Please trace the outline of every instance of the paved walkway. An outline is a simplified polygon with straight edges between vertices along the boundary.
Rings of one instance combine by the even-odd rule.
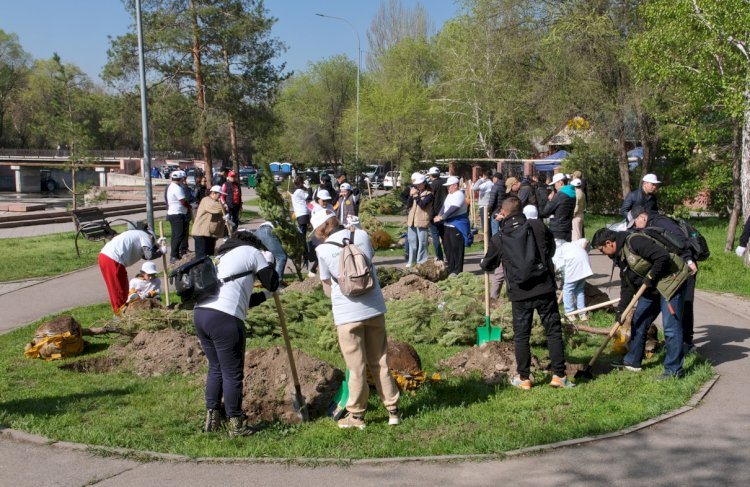
[[[696,304],[697,343],[699,351],[713,362],[721,377],[698,408],[664,422],[629,435],[539,454],[531,454],[510,459],[478,462],[411,462],[400,464],[358,464],[350,466],[305,467],[269,464],[178,462],[140,462],[135,460],[93,456],[84,451],[47,445],[43,441],[17,441],[0,435],[0,485],[111,486],[151,485],[168,486],[217,485],[357,485],[361,486],[410,485],[472,486],[479,485],[647,485],[651,486],[698,485],[746,485],[750,476],[750,333],[750,301],[719,294],[698,292]],[[13,329],[46,314],[81,305],[106,301],[106,294],[97,268],[91,268],[0,295],[0,307],[3,311],[0,333]],[[609,261],[594,252],[592,259],[598,283],[606,282],[609,276]],[[475,268],[478,255],[468,256],[469,269]],[[386,258],[383,262],[400,263],[400,258]]]

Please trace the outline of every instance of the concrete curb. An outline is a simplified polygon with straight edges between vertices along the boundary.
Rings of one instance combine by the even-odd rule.
[[[123,448],[94,445],[52,440],[48,438],[5,427],[0,424],[0,435],[16,441],[48,446],[67,450],[84,451],[93,454],[122,457],[144,462],[156,461],[169,462],[191,462],[201,464],[269,464],[311,466],[336,465],[363,465],[374,466],[388,464],[417,463],[437,463],[498,460],[545,452],[625,436],[655,425],[696,409],[719,379],[718,373],[702,386],[690,399],[685,406],[621,430],[615,432],[540,445],[500,453],[463,455],[444,455],[421,457],[402,457],[355,459],[321,458],[311,457],[291,458],[246,458],[202,457],[194,458],[189,456]]]

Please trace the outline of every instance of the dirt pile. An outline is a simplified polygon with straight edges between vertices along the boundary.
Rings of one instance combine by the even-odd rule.
[[[388,338],[387,349],[387,364],[390,369],[402,374],[413,374],[422,370],[421,360],[415,348],[407,343],[401,342]]]
[[[313,276],[308,278],[301,281],[296,281],[292,283],[283,290],[286,291],[292,291],[302,293],[304,294],[311,293],[319,286],[321,286],[321,281],[317,276]]]
[[[425,263],[417,265],[414,269],[420,276],[432,282],[437,282],[446,279],[448,274],[445,266],[445,262],[436,260],[434,258],[430,258]]]
[[[463,376],[474,371],[480,371],[484,382],[491,385],[505,382],[510,375],[515,373],[516,367],[513,343],[492,341],[479,346],[475,346],[461,352],[454,356],[439,363],[440,366],[450,370],[453,375]],[[540,367],[539,360],[532,356],[532,371]]]
[[[408,274],[400,279],[395,283],[389,285],[383,288],[383,295],[386,300],[397,300],[406,298],[413,293],[417,293],[429,300],[434,301],[439,301],[442,297],[442,293],[438,287],[434,283],[415,274]]]
[[[145,299],[136,299],[127,304],[124,310],[124,314],[127,316],[154,309],[163,309],[164,307],[161,302],[157,299],[153,298],[149,298]]]
[[[292,406],[294,387],[285,349],[278,346],[267,349],[250,349],[245,356],[245,364],[244,395],[242,409],[252,423],[277,419],[286,423],[299,423],[300,421]],[[309,356],[294,348],[293,353],[302,392],[311,418],[321,417],[325,415],[328,406],[344,379],[344,373],[319,359]]]
[[[120,347],[113,347],[112,352],[113,357],[122,361],[123,366],[130,368],[139,376],[148,377],[174,373],[183,375],[198,373],[202,367],[207,366],[207,360],[200,346],[198,338],[183,332],[171,329],[167,329],[154,332],[141,331],[127,345]]]
[[[584,289],[586,306],[591,306],[606,302],[612,300],[609,296],[598,288],[598,287],[587,282]],[[612,311],[615,309],[612,305],[601,309],[606,310]]]

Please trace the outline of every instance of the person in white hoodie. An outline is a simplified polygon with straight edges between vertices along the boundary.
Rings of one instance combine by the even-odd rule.
[[[571,242],[566,242],[558,246],[553,258],[553,262],[556,268],[563,275],[563,299],[564,309],[566,314],[585,308],[585,287],[586,279],[593,275],[587,250],[588,242],[585,238]],[[579,313],[577,318],[583,321],[587,321],[586,313]]]

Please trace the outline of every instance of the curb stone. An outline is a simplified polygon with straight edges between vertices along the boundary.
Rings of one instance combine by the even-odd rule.
[[[417,462],[422,463],[442,463],[458,461],[481,461],[500,460],[555,450],[628,435],[696,409],[721,376],[717,374],[703,385],[690,399],[685,406],[615,432],[523,448],[500,453],[457,455],[450,455],[356,459],[320,458],[312,457],[288,458],[263,458],[191,457],[184,455],[163,453],[124,448],[102,446],[52,440],[48,438],[5,427],[0,424],[0,436],[5,436],[17,441],[70,450],[85,451],[94,454],[106,454],[124,457],[136,457],[138,461],[191,462],[202,464],[281,464],[306,466],[315,465],[366,465],[371,466]]]

